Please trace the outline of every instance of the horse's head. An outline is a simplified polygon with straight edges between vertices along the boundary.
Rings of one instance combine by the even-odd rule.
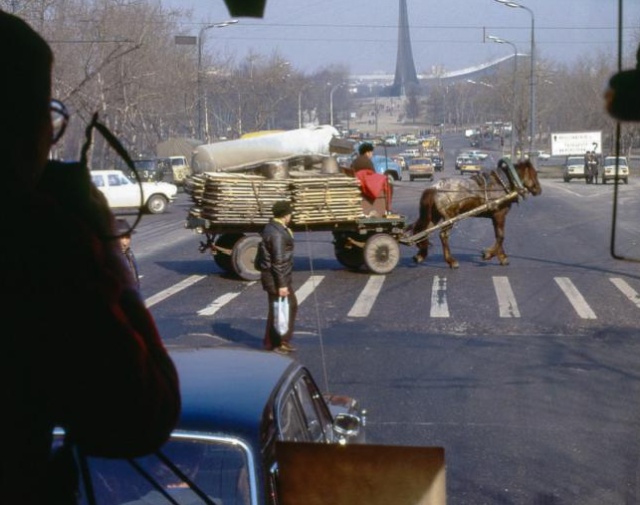
[[[515,166],[517,172],[524,187],[534,196],[541,194],[542,190],[538,180],[537,172],[530,160],[526,159],[518,162]]]

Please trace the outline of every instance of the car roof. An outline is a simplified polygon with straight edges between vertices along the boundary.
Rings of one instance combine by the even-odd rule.
[[[218,346],[197,348],[185,347],[170,348],[169,351],[178,371],[182,400],[182,413],[177,429],[236,434],[259,442],[264,412],[281,383],[302,366],[288,357],[265,351],[233,346]]]

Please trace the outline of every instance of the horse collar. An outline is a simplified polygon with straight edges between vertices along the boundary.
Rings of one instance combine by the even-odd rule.
[[[506,172],[507,176],[513,184],[515,191],[516,189],[519,193],[525,189],[523,184],[515,168],[510,160],[505,158],[501,158],[498,163],[498,167],[502,167],[502,171]]]

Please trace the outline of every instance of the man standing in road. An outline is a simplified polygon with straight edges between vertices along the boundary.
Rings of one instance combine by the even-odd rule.
[[[259,246],[256,258],[256,267],[261,273],[261,281],[263,288],[268,293],[268,314],[263,344],[265,348],[281,354],[287,354],[296,350],[291,344],[297,310],[297,299],[292,287],[292,278],[294,251],[294,242],[293,233],[289,227],[292,216],[292,209],[289,201],[276,201],[272,208],[273,217],[265,227],[262,233],[262,241]],[[274,327],[274,304],[280,296],[288,299],[289,307],[288,330],[281,336]]]

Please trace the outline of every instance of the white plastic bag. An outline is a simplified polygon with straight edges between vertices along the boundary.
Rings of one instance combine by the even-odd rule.
[[[285,335],[287,333],[289,326],[289,304],[288,297],[279,297],[274,303],[273,311],[274,313],[274,327],[277,333],[281,336]]]

